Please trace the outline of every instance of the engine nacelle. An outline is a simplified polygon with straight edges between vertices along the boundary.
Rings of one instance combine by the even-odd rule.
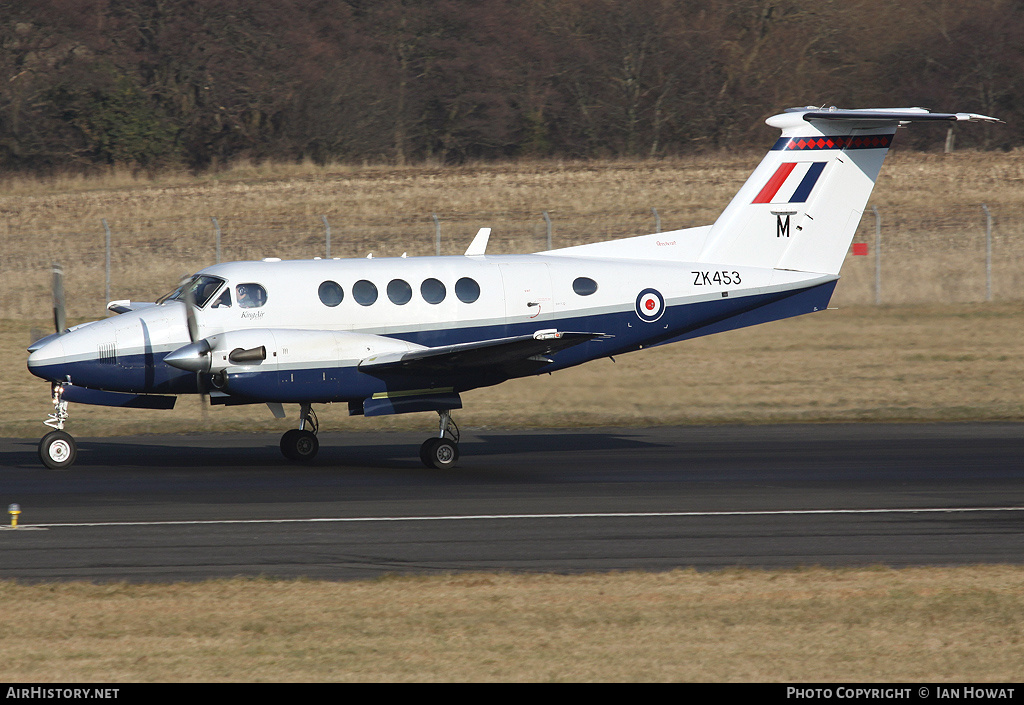
[[[164,359],[167,364],[197,373],[218,374],[257,368],[266,371],[291,368],[353,366],[366,357],[387,353],[401,353],[423,348],[412,343],[383,336],[341,331],[295,330],[287,329],[252,329],[225,332],[204,338],[169,353]]]

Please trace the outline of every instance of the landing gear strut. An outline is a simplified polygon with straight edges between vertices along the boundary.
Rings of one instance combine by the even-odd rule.
[[[428,467],[439,469],[445,469],[453,466],[459,458],[459,431],[451,416],[450,410],[439,411],[439,431],[438,436],[428,439],[421,445],[420,452],[421,461]]]
[[[51,469],[60,470],[66,469],[74,463],[77,456],[77,447],[74,438],[62,429],[69,416],[68,411],[68,402],[63,401],[64,385],[54,382],[51,386],[52,401],[54,406],[54,411],[44,423],[54,430],[44,435],[39,444],[38,449],[40,459],[45,466]]]
[[[282,454],[290,460],[298,462],[311,462],[317,455],[319,448],[319,443],[316,435],[318,430],[318,420],[309,403],[300,405],[300,419],[299,428],[287,431],[281,438],[280,445]]]

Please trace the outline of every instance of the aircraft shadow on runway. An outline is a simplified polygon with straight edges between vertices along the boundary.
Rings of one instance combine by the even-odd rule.
[[[308,465],[291,463],[279,451],[276,437],[256,435],[250,437],[226,436],[220,444],[216,436],[182,436],[181,444],[167,443],[168,437],[154,437],[150,444],[141,437],[130,441],[103,438],[81,439],[76,468],[257,468],[296,467],[322,468],[341,467],[401,468],[415,467],[424,472],[437,472],[423,467],[418,457],[420,440],[412,435],[389,439],[387,434],[382,434],[378,443],[369,440],[366,434],[360,434],[357,443],[347,443],[344,434],[323,434],[318,457]],[[467,434],[460,445],[464,459],[508,457],[511,462],[516,456],[537,453],[545,454],[576,453],[583,451],[626,451],[665,446],[657,442],[616,432],[569,433],[547,433]],[[46,470],[39,460],[35,440],[8,440],[0,450],[0,467]]]

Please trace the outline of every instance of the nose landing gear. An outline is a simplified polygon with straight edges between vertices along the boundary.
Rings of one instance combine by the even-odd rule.
[[[75,462],[77,455],[77,446],[73,437],[62,429],[69,416],[68,411],[68,402],[63,400],[64,386],[58,383],[52,383],[51,388],[54,411],[44,423],[54,430],[44,435],[39,444],[38,451],[40,459],[45,466],[51,469],[60,470],[68,468]]]
[[[459,460],[459,450],[458,445],[460,434],[457,426],[452,419],[450,410],[438,411],[439,417],[439,435],[428,439],[421,445],[420,452],[421,461],[428,467],[439,469],[446,469],[451,467]]]

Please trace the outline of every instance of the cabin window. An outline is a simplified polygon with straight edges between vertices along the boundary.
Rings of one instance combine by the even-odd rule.
[[[257,308],[261,307],[266,303],[267,295],[265,288],[261,285],[254,283],[244,283],[236,286],[236,297],[240,308]]]
[[[341,286],[335,282],[329,280],[323,282],[319,287],[318,294],[321,301],[325,306],[332,307],[338,306],[343,300],[344,296],[343,290]]]
[[[420,289],[421,295],[425,301],[431,304],[439,304],[446,298],[446,288],[442,282],[434,278],[428,278],[422,282]]]
[[[591,295],[597,291],[598,287],[597,283],[594,280],[587,277],[578,277],[573,282],[572,286],[575,293],[581,296],[587,296]]]
[[[387,294],[389,299],[397,305],[403,305],[409,302],[412,296],[412,290],[410,285],[406,281],[399,279],[394,279],[387,285]]]
[[[371,306],[377,299],[378,295],[378,291],[376,287],[373,283],[366,280],[359,280],[352,286],[352,294],[357,303],[363,306]]]
[[[480,297],[480,286],[473,278],[463,277],[456,282],[455,289],[456,295],[461,302],[469,304],[474,302]]]

